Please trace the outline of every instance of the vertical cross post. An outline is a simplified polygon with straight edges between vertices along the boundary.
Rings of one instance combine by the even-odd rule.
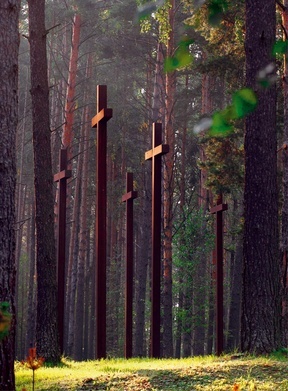
[[[67,186],[67,179],[71,177],[71,170],[67,170],[67,149],[61,149],[59,157],[59,170],[60,172],[54,175],[54,182],[59,182],[58,207],[58,216],[57,239],[57,258],[58,270],[57,274],[58,282],[58,319],[59,341],[61,355],[64,351],[64,317],[65,295],[65,269],[66,247],[66,208]]]
[[[151,297],[152,304],[151,325],[151,356],[155,358],[160,358],[160,302],[161,280],[161,201],[161,156],[169,152],[169,146],[166,144],[162,144],[162,123],[153,123],[152,142],[152,149],[145,153],[145,160],[152,160],[152,257],[151,290],[152,288]]]
[[[133,190],[133,173],[127,171],[126,176],[126,194],[122,198],[122,202],[126,202],[126,273],[125,296],[125,358],[131,358],[132,356],[133,325],[133,199],[137,198],[137,192]]]
[[[103,85],[97,85],[97,114],[92,120],[92,127],[97,128],[96,135],[97,146],[96,149],[96,160],[97,164],[96,171],[96,258],[96,344],[96,359],[106,358],[106,244],[107,226],[106,222],[107,206],[107,122],[112,116],[112,109],[107,109],[107,86]]]
[[[210,210],[211,214],[216,214],[216,353],[219,357],[223,352],[223,346],[224,324],[223,317],[224,313],[223,308],[223,211],[227,210],[228,208],[227,204],[222,204],[222,195],[220,194],[217,200],[217,205]]]

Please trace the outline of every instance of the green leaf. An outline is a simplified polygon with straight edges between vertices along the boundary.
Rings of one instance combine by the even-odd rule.
[[[178,68],[179,67],[181,67],[182,68],[192,63],[193,61],[193,57],[188,51],[184,50],[179,50],[181,51],[177,52],[177,58],[179,62]]]
[[[288,41],[279,40],[274,44],[272,54],[273,52],[273,56],[276,56],[278,54],[283,54],[287,53],[288,49]]]
[[[171,72],[176,70],[177,69],[182,68],[188,65],[190,65],[193,61],[193,57],[189,51],[188,48],[179,47],[179,49],[178,49],[173,57],[167,57],[164,61],[164,71],[167,72]]]
[[[164,61],[164,71],[167,72],[172,72],[177,69],[179,64],[179,60],[175,57],[166,57]]]
[[[219,111],[214,113],[212,119],[212,125],[209,132],[210,136],[215,137],[221,137],[226,136],[231,133],[232,129],[233,131],[233,126],[227,121],[225,109],[223,112]]]
[[[257,105],[257,98],[253,90],[248,88],[245,88],[238,91],[233,94],[233,106],[235,111],[236,117],[237,118],[242,118],[254,111]]]

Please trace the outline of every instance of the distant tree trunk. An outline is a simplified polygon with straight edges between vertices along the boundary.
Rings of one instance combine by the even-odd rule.
[[[184,124],[182,133],[181,146],[181,165],[180,196],[180,215],[184,221],[185,218],[185,211],[186,199],[185,195],[186,173],[186,154],[187,132],[187,121],[188,120],[184,119]],[[183,284],[183,274],[181,269],[179,282],[180,284],[178,296],[178,308],[180,313],[177,317],[176,325],[175,344],[175,350],[174,354],[175,358],[180,358],[181,354],[182,334],[183,320],[181,314],[183,310],[184,299]],[[185,82],[185,87],[188,91],[189,77],[187,74]],[[186,105],[186,114],[188,114],[188,105]]]
[[[35,242],[35,218],[34,197],[32,197],[32,203],[30,207],[31,222],[30,223],[30,237],[28,253],[29,265],[28,295],[27,302],[28,300],[27,319],[26,346],[26,347],[30,347],[35,346],[35,342],[36,314],[36,304],[35,300],[36,296],[35,292],[36,288],[36,283],[35,250],[36,249]]]
[[[80,14],[75,14],[73,24],[72,44],[69,65],[68,84],[67,89],[65,109],[65,122],[63,128],[62,140],[62,144],[64,148],[68,148],[68,159],[72,158],[71,157],[71,149],[73,137],[73,133],[74,115],[76,103],[75,101],[76,81],[77,68],[79,51],[80,40],[81,22],[81,18]]]
[[[246,63],[246,82],[247,86],[257,91],[258,103],[256,110],[246,118],[245,145],[245,155],[244,226],[244,244],[243,248],[244,260],[241,341],[241,349],[246,352],[262,354],[271,352],[281,346],[281,315],[280,268],[278,242],[278,204],[277,181],[277,144],[276,121],[276,87],[260,88],[256,83],[258,71],[274,61],[271,56],[273,43],[275,42],[275,0],[246,0],[246,36],[245,41]]]
[[[189,277],[185,276],[185,288],[183,300],[184,318],[183,316],[182,326],[183,332],[182,337],[183,353],[183,357],[187,357],[191,356],[192,340],[192,299],[192,282],[190,279],[190,284],[188,283],[189,279]]]
[[[0,53],[0,70],[1,78],[0,101],[0,127],[1,131],[0,152],[0,198],[1,202],[0,221],[0,302],[8,302],[10,306],[10,311],[13,315],[11,328],[9,334],[0,344],[0,387],[1,391],[15,391],[14,360],[15,326],[15,248],[16,244],[15,229],[16,216],[15,207],[16,183],[16,130],[18,118],[18,60],[19,38],[18,26],[19,20],[20,0],[16,1],[3,0],[1,3],[0,22],[0,34],[1,38]]]
[[[31,77],[31,85],[33,132],[34,164],[34,178],[36,211],[35,220],[36,224],[37,270],[37,322],[36,333],[37,353],[48,361],[56,362],[60,360],[60,354],[57,323],[57,277],[54,226],[54,216],[53,183],[51,153],[51,135],[49,123],[49,92],[47,72],[46,37],[47,33],[45,27],[45,0],[28,0],[29,14],[29,30]]]
[[[65,354],[72,355],[74,350],[74,338],[75,302],[77,286],[77,260],[79,247],[78,245],[80,200],[81,194],[81,185],[82,181],[80,173],[83,161],[83,144],[80,144],[79,151],[79,155],[77,165],[77,178],[76,178],[73,208],[72,214],[68,257],[67,280],[66,311],[65,334],[67,343],[65,349]],[[73,20],[72,41],[69,64],[68,81],[66,96],[65,111],[65,121],[63,126],[62,139],[62,146],[68,149],[68,164],[71,168],[73,133],[74,118],[76,104],[75,100],[76,88],[76,77],[78,65],[81,25],[81,18],[80,14],[76,13]],[[67,194],[67,210],[70,205],[71,186],[69,182]]]
[[[79,226],[79,251],[78,258],[77,281],[77,293],[75,307],[75,313],[78,319],[82,319],[82,321],[76,321],[74,324],[74,357],[78,360],[82,360],[84,338],[83,334],[84,318],[85,309],[84,306],[84,292],[85,286],[84,282],[85,272],[85,267],[88,247],[87,242],[87,199],[88,177],[89,150],[90,128],[89,118],[90,120],[89,106],[84,107],[83,120],[83,130],[82,132],[84,136],[83,147],[83,163],[81,173],[77,173],[82,176],[81,191],[81,210]],[[92,57],[90,54],[87,62],[86,77],[88,81],[91,76],[91,67]],[[86,92],[84,100],[85,102],[88,97]],[[85,310],[88,311],[88,306]]]
[[[65,341],[66,343],[64,348],[65,354],[70,356],[73,352],[74,336],[74,324],[75,318],[74,314],[75,306],[75,300],[77,285],[77,261],[79,246],[78,237],[79,231],[80,209],[81,189],[82,179],[80,174],[83,161],[83,142],[80,145],[76,172],[77,172],[74,191],[74,198],[71,222],[71,226],[68,257],[67,278],[66,310],[65,333]]]
[[[136,241],[138,245],[136,252],[135,263],[135,282],[134,286],[135,294],[135,319],[133,355],[141,357],[146,355],[146,336],[145,329],[147,301],[147,290],[148,268],[151,259],[149,251],[151,247],[151,172],[146,165],[142,167],[141,178],[142,186],[142,195],[140,198],[139,210],[140,210],[136,225]],[[163,57],[161,45],[157,45],[157,56],[155,70],[155,76],[153,86],[153,91],[150,83],[151,71],[150,66],[148,66],[147,75],[146,110],[146,112],[150,114],[147,129],[150,130],[152,126],[152,122],[156,122],[159,118],[159,114],[162,100],[163,80],[161,69],[163,68]],[[152,145],[147,143],[147,136],[144,135],[143,143],[147,149]]]
[[[164,281],[163,292],[163,357],[173,357],[172,299],[172,241],[173,219],[173,204],[174,182],[174,164],[175,142],[174,115],[175,96],[176,84],[176,72],[168,72],[166,75],[166,93],[165,116],[165,141],[169,146],[169,153],[165,155],[164,178],[164,189],[163,212],[164,227],[163,262],[163,277]],[[170,32],[167,47],[167,56],[172,57],[175,49],[174,36],[175,32],[174,21],[176,9],[175,4],[175,0],[170,0],[169,19]]]
[[[231,276],[230,280],[231,288],[231,297],[228,326],[229,326],[226,346],[225,350],[232,351],[239,348],[240,336],[240,331],[241,297],[241,276],[243,255],[242,240],[237,242],[235,252],[230,260],[231,264]]]
[[[136,356],[142,357],[146,355],[144,338],[145,340],[145,319],[146,297],[146,289],[148,273],[149,253],[150,243],[149,239],[151,230],[151,224],[150,220],[151,212],[151,192],[147,189],[150,189],[151,178],[150,174],[146,172],[145,168],[143,166],[143,173],[142,177],[144,188],[139,207],[140,213],[138,227],[137,226],[139,248],[137,253],[135,271],[135,335],[134,340],[135,342],[133,355]]]
[[[206,354],[212,354],[214,337],[214,324],[215,280],[213,270],[216,262],[215,257],[215,249],[207,259],[207,255],[201,255],[200,264],[199,265],[202,283],[200,281],[200,287],[203,282],[203,278],[206,278],[209,283],[207,286],[207,290],[205,294],[208,305],[206,348]],[[214,78],[207,73],[202,74],[202,85],[201,96],[202,100],[201,107],[201,114],[204,116],[211,115],[213,108],[212,90],[215,82]],[[208,189],[206,184],[207,178],[207,170],[203,167],[200,171],[199,194],[199,206],[203,211],[203,216],[207,213],[213,202],[213,198],[211,190]],[[203,325],[198,324],[195,330],[194,336],[194,340],[199,340],[198,332],[199,332],[202,340],[203,336]],[[205,148],[200,144],[200,161],[205,163],[206,159]],[[195,291],[196,299],[199,305],[203,292]],[[203,57],[203,61],[207,60],[207,55],[204,48],[202,55]],[[203,354],[204,343],[198,351],[198,354]],[[204,308],[202,306],[201,310],[203,319]]]
[[[164,61],[163,56],[164,46],[162,42],[158,42],[157,48],[157,52],[155,68],[155,72],[153,92],[152,109],[152,122],[158,122],[156,121],[164,122],[164,112],[163,108],[165,103],[165,86],[163,70],[163,65]]]

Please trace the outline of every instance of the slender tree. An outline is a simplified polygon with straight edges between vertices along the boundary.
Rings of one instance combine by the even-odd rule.
[[[5,0],[1,2],[0,23],[0,63],[1,81],[2,87],[0,91],[0,127],[1,131],[0,152],[0,197],[1,201],[0,220],[0,302],[8,302],[13,316],[12,325],[9,336],[4,339],[0,344],[0,389],[4,391],[15,391],[14,364],[14,341],[15,337],[14,326],[15,328],[14,316],[15,310],[14,305],[15,283],[15,247],[16,243],[15,232],[15,221],[16,217],[15,210],[16,172],[16,130],[18,118],[18,60],[19,38],[18,28],[20,4],[20,0],[11,1]]]
[[[51,136],[49,120],[49,92],[47,72],[46,38],[47,34],[45,27],[45,0],[28,0],[29,12],[29,34],[30,52],[32,109],[33,129],[34,169],[34,179],[36,211],[35,215],[37,252],[36,256],[37,272],[37,316],[36,335],[37,353],[48,361],[58,362],[60,358],[60,354],[57,325],[57,279],[55,243],[54,234],[54,213],[52,164],[51,159]]]
[[[243,351],[258,353],[267,353],[280,347],[281,339],[281,332],[280,269],[278,243],[278,218],[277,169],[276,110],[276,87],[262,88],[257,85],[257,78],[260,70],[275,63],[271,57],[272,47],[275,40],[275,0],[246,0],[246,36],[245,41],[246,63],[246,85],[257,91],[258,101],[257,109],[246,118],[245,145],[245,172],[244,213],[245,217],[243,253],[244,257],[242,314],[241,327],[241,347]]]
[[[163,211],[164,229],[163,260],[163,279],[164,279],[163,294],[163,355],[167,357],[173,357],[173,351],[172,302],[172,245],[173,223],[173,203],[174,179],[175,139],[175,130],[174,119],[175,115],[174,111],[176,86],[176,71],[166,73],[165,129],[165,140],[169,147],[169,153],[165,156],[164,177]],[[172,57],[175,50],[175,24],[176,4],[176,0],[170,0],[168,13],[169,29],[169,37],[167,41],[167,57]]]

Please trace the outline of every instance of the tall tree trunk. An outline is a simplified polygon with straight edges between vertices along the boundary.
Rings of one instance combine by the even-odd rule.
[[[81,18],[80,14],[76,13],[74,17],[73,23],[72,44],[70,58],[69,67],[68,82],[66,98],[65,111],[65,122],[63,128],[62,140],[62,144],[64,148],[68,148],[68,159],[72,158],[71,157],[71,151],[73,136],[73,126],[74,122],[75,102],[76,80],[77,69],[79,50],[80,40],[81,22]]]
[[[287,150],[288,142],[288,76],[287,53],[284,57],[283,84],[284,108],[284,126],[283,143],[284,147],[283,152],[283,175],[282,179],[283,193],[283,203],[281,217],[281,243],[280,243],[282,263],[282,287],[283,291],[282,308],[282,316],[283,338],[283,345],[287,347],[288,339],[288,148]],[[282,24],[285,30],[284,33],[284,40],[288,41],[288,0],[284,0],[283,3],[284,8],[282,10]]]
[[[81,175],[77,175],[75,186],[75,194],[72,213],[68,258],[67,279],[66,312],[65,332],[67,344],[65,347],[66,354],[71,355],[74,349],[74,339],[75,301],[77,286],[77,266],[78,250],[79,218],[81,190]],[[80,14],[76,13],[73,20],[72,37],[72,43],[69,64],[68,81],[65,106],[65,118],[62,135],[62,146],[68,150],[68,164],[71,168],[73,131],[75,108],[76,78],[78,62],[81,26],[81,18]],[[76,173],[80,173],[83,161],[83,144],[80,144]],[[67,201],[67,209],[69,208],[71,199],[71,184],[68,182]]]
[[[135,272],[135,335],[134,339],[135,343],[133,355],[136,356],[142,357],[146,355],[145,346],[145,323],[146,289],[148,273],[148,267],[149,259],[147,255],[149,249],[151,245],[149,239],[151,235],[148,234],[151,232],[151,223],[149,218],[151,215],[150,211],[151,205],[151,194],[150,189],[151,177],[149,172],[148,174],[143,166],[142,184],[144,184],[143,195],[141,199],[139,207],[140,211],[140,215],[139,224],[137,228],[138,234],[138,240],[139,246],[136,259]]]
[[[49,115],[49,92],[47,72],[46,37],[47,33],[45,27],[45,0],[28,0],[29,14],[29,30],[31,77],[31,85],[33,132],[34,164],[34,176],[36,211],[35,219],[36,225],[37,267],[37,324],[36,329],[37,353],[48,361],[56,362],[60,360],[60,354],[57,323],[57,277],[54,226],[54,216],[53,183],[51,153],[51,139]]]
[[[275,42],[275,0],[246,0],[246,36],[245,41],[246,63],[246,81],[247,86],[257,91],[258,103],[256,110],[246,118],[245,145],[245,173],[244,212],[245,220],[244,229],[243,260],[244,264],[243,277],[243,291],[241,333],[241,350],[261,354],[270,352],[280,347],[281,341],[281,307],[280,284],[280,268],[278,242],[278,203],[277,180],[277,148],[276,125],[276,86],[271,86],[265,89],[258,86],[256,80],[260,70],[273,62],[271,56],[273,43]]]
[[[239,348],[240,334],[240,325],[241,293],[241,275],[243,254],[242,241],[237,240],[236,247],[234,256],[231,255],[230,264],[231,262],[231,276],[230,280],[231,288],[231,298],[229,315],[228,328],[229,326],[228,332],[226,348],[227,351],[232,351]]]
[[[1,131],[0,152],[0,197],[1,201],[0,224],[0,302],[8,302],[10,306],[10,311],[12,314],[12,324],[9,335],[0,344],[0,389],[4,391],[15,391],[14,360],[15,322],[15,305],[14,301],[15,291],[15,247],[16,243],[15,230],[16,214],[15,210],[16,176],[16,130],[18,118],[18,60],[19,38],[18,26],[19,20],[20,0],[11,1],[5,0],[1,2],[0,23],[0,34],[1,38],[0,53],[0,69],[1,77],[0,102],[0,127]]]
[[[208,304],[207,328],[206,345],[206,350],[208,354],[212,353],[213,348],[214,312],[214,306],[215,296],[214,292],[215,282],[211,269],[215,267],[215,250],[207,260],[207,255],[201,255],[200,264],[199,266],[201,271],[202,280],[204,275],[209,283],[207,286],[206,296]],[[211,115],[213,108],[212,96],[211,92],[213,88],[214,80],[207,72],[202,75],[202,83],[201,96],[202,100],[201,107],[201,115]],[[206,186],[207,176],[207,170],[203,168],[200,171],[199,196],[199,206],[203,211],[203,215],[206,214],[213,202],[211,190],[208,190]],[[200,144],[200,158],[201,162],[205,162],[206,160],[205,148]],[[196,331],[199,331],[202,339],[203,337],[203,327],[199,325],[196,329],[194,335],[194,340],[200,339],[199,338]],[[201,296],[199,291],[196,291],[195,293],[198,303]],[[207,55],[204,49],[202,54],[204,62],[207,59]],[[202,347],[200,354],[202,354]],[[208,264],[212,262],[212,265]]]
[[[175,71],[166,73],[166,93],[165,116],[165,141],[169,146],[169,151],[165,158],[164,175],[164,189],[163,212],[164,221],[163,268],[163,276],[164,280],[163,293],[163,356],[168,357],[173,357],[173,338],[172,315],[172,241],[173,219],[173,203],[174,181],[174,160],[175,146],[174,123],[174,107],[175,101],[176,75]],[[174,21],[176,9],[175,4],[175,0],[170,0],[169,19],[170,32],[167,47],[167,56],[172,57],[175,49],[174,38]]]
[[[34,200],[34,196],[31,196],[32,202],[30,208],[30,214],[31,218],[30,227],[30,237],[28,253],[29,265],[28,295],[27,302],[28,300],[27,319],[26,344],[26,347],[30,347],[35,346],[35,335],[36,321],[35,323],[36,315],[36,296],[35,292],[36,288],[36,272],[35,261],[36,257],[35,250],[36,249],[35,242],[35,215]]]
[[[83,145],[83,163],[81,172],[77,173],[82,176],[81,189],[81,210],[79,226],[79,251],[78,258],[77,281],[77,293],[75,307],[75,313],[78,319],[83,319],[82,323],[77,320],[74,324],[74,355],[75,359],[79,360],[83,359],[82,354],[84,337],[83,339],[84,313],[84,291],[85,283],[84,285],[85,268],[87,253],[87,199],[88,177],[89,150],[90,128],[89,117],[90,119],[89,106],[84,107],[83,120],[83,132],[84,138]],[[88,81],[91,76],[91,67],[92,57],[90,53],[87,62],[86,77]],[[84,101],[88,99],[87,92],[84,96]],[[88,311],[88,306],[85,310]]]

